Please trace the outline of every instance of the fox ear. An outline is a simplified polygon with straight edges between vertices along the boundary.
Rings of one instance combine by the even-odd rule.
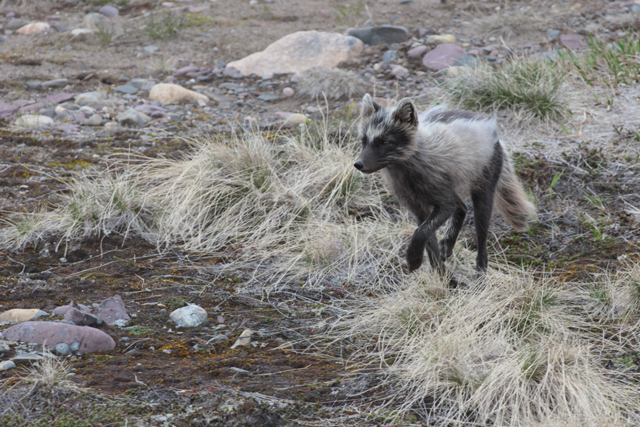
[[[366,118],[377,112],[381,109],[381,106],[374,101],[372,97],[367,93],[363,98],[362,102],[361,115],[364,118]]]
[[[400,101],[391,114],[392,121],[395,123],[408,125],[412,127],[418,127],[418,118],[415,106],[411,100],[407,98]]]

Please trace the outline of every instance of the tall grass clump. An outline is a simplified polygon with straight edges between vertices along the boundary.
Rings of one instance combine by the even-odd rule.
[[[569,111],[565,81],[562,69],[549,61],[539,60],[511,60],[495,70],[487,65],[465,70],[458,76],[446,79],[443,84],[444,96],[445,101],[467,109],[491,112],[501,109],[519,111],[543,119],[558,119],[566,115]]]
[[[317,132],[305,131],[298,135],[246,133],[226,141],[204,141],[195,145],[192,153],[178,160],[158,159],[127,159],[104,171],[87,172],[70,183],[64,203],[54,212],[11,218],[7,227],[0,231],[0,244],[5,247],[17,248],[37,241],[47,235],[61,236],[60,242],[103,235],[138,236],[156,244],[161,249],[178,247],[190,252],[231,255],[234,261],[224,267],[250,271],[254,279],[270,283],[292,280],[314,283],[323,280],[340,284],[347,282],[364,283],[373,279],[389,284],[398,281],[397,271],[401,265],[401,246],[413,231],[408,218],[383,200],[387,193],[377,177],[365,177],[353,168],[352,161],[358,149],[355,141],[340,144],[330,141],[326,130]]]
[[[341,318],[328,334],[354,350],[350,357],[354,366],[368,370],[375,368],[386,374],[386,390],[393,390],[383,398],[389,408],[397,411],[397,417],[417,412],[431,425],[464,425],[527,426],[569,425],[598,426],[605,422],[622,426],[626,422],[637,423],[640,412],[630,379],[622,373],[608,369],[601,358],[602,350],[615,353],[617,346],[597,333],[597,323],[585,315],[585,290],[561,288],[549,279],[535,279],[531,274],[518,270],[489,273],[482,285],[457,291],[448,289],[436,278],[411,280],[404,289],[390,296],[385,296]]]

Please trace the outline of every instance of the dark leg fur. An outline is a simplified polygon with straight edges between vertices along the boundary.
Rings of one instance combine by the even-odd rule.
[[[453,250],[454,247],[464,222],[467,212],[467,208],[463,200],[456,195],[456,209],[453,215],[450,226],[444,238],[440,242],[440,254],[443,262],[452,256]]]
[[[454,205],[445,207],[439,206],[434,207],[427,219],[417,228],[412,237],[406,254],[409,270],[411,272],[419,268],[422,264],[424,256],[424,250],[426,246],[431,266],[444,276],[445,272],[444,264],[441,258],[435,231],[450,217],[454,210]]]
[[[502,168],[504,159],[504,154],[502,148],[497,142],[492,159],[491,164],[484,170],[485,179],[482,186],[471,193],[474,209],[474,219],[477,236],[477,245],[478,249],[476,271],[479,276],[487,270],[488,262],[487,241],[489,229],[493,208],[493,204],[495,192]]]

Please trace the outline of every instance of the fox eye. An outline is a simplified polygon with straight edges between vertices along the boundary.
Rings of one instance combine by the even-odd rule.
[[[385,145],[389,144],[389,141],[385,139],[385,140],[382,141],[382,144]]]

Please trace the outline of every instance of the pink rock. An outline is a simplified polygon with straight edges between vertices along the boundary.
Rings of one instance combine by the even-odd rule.
[[[419,37],[422,37],[428,33],[428,30],[424,28],[420,28],[418,31]]]
[[[236,69],[244,75],[250,75],[254,74],[263,77],[269,77],[276,73],[294,73],[302,71],[314,66],[322,66],[333,68],[342,62],[358,57],[363,49],[363,42],[356,38],[335,33],[312,31],[300,31],[288,35],[272,43],[263,51],[255,53],[239,60],[231,62],[226,66]]]
[[[80,126],[76,124],[68,123],[61,123],[55,128],[66,133],[76,132],[80,130]]]
[[[407,52],[407,56],[414,58],[420,57],[425,54],[428,49],[428,47],[423,45],[422,46],[418,46],[413,48]]]
[[[11,104],[17,109],[20,108],[26,105],[32,104],[36,101],[30,100],[28,100],[20,99],[15,101]]]
[[[391,74],[397,77],[404,77],[408,75],[409,75],[409,70],[406,68],[400,65],[395,65],[391,70]]]
[[[570,49],[583,49],[588,48],[588,45],[583,42],[584,38],[582,35],[576,34],[567,34],[560,36],[560,40],[561,44]]]
[[[65,320],[70,321],[78,325],[84,325],[88,326],[99,325],[103,323],[103,319],[102,319],[91,314],[80,310],[74,307],[71,307],[66,311],[65,316]]]
[[[30,113],[39,111],[46,106],[44,105],[46,104],[39,102],[35,102],[37,103],[30,104],[20,108],[17,110],[21,113]]]
[[[16,13],[15,15],[15,12],[8,12],[6,15],[7,18],[11,18],[15,17]]]
[[[369,47],[366,47],[363,51],[364,54],[367,55],[372,55],[373,53],[373,49]]]
[[[15,31],[16,33],[26,35],[30,35],[43,33],[50,30],[51,28],[49,24],[45,22],[34,22],[36,23],[31,23],[24,26]]]
[[[87,313],[91,313],[91,308],[90,308],[85,305],[81,304],[77,304],[76,302],[72,301],[67,305],[63,306],[60,306],[54,309],[51,314],[53,316],[65,316],[68,310],[72,308],[76,308]]]
[[[108,351],[115,348],[115,341],[106,333],[98,329],[90,327],[71,325],[63,323],[53,322],[44,322],[32,321],[17,325],[3,331],[3,335],[8,339],[15,341],[21,341],[29,343],[34,343],[47,346],[53,348],[60,343],[64,343],[68,345],[71,351],[79,353],[88,353],[100,351]]]
[[[499,55],[499,51],[495,49],[491,51],[489,55],[493,56],[497,56]]]
[[[191,72],[197,72],[198,70],[198,68],[194,66],[186,66],[184,67],[179,69],[175,71],[174,70],[173,76],[181,76]]]
[[[444,43],[437,46],[426,54],[423,59],[423,63],[429,70],[438,71],[448,68],[450,66],[454,65],[456,59],[466,54],[465,50],[458,46],[453,44]]]
[[[287,87],[283,89],[283,93],[286,97],[290,97],[294,95],[295,91],[291,88],[289,87]]]
[[[62,92],[57,94],[49,95],[39,100],[43,103],[46,104],[59,104],[59,103],[67,101],[74,98],[74,94]]]
[[[470,55],[478,56],[480,55],[480,51],[478,49],[474,48],[472,48],[466,53]]]
[[[111,325],[121,319],[127,322],[131,319],[127,312],[122,299],[118,294],[116,296],[106,299],[97,307],[94,313],[97,316],[101,317],[107,324]]]

